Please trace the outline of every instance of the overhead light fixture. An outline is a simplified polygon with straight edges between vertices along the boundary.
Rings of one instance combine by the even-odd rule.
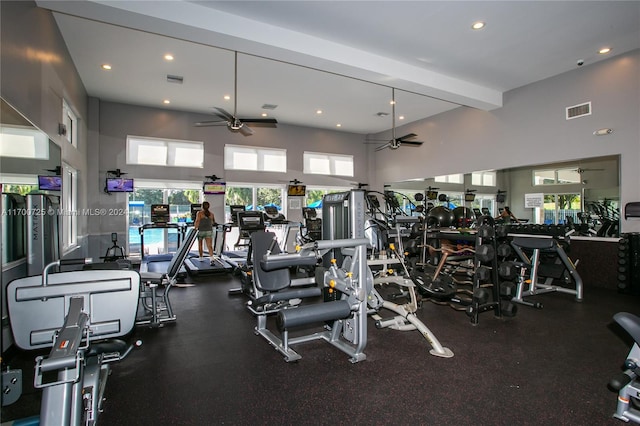
[[[404,120],[406,118],[402,115],[401,115],[397,118],[400,120]]]
[[[165,104],[170,104],[170,100],[168,99],[164,99],[163,102]]]
[[[224,95],[223,98],[225,100],[229,100],[231,99],[230,95]]]
[[[316,115],[317,114],[319,115],[323,113],[323,111],[319,109],[316,111]]]
[[[341,127],[342,126],[339,122],[337,125],[336,123],[336,127]]]
[[[600,54],[605,54],[610,53],[612,49],[609,47],[603,47],[605,48],[601,48],[598,52]]]
[[[174,60],[174,56],[170,54],[165,54],[164,57],[164,59],[168,61],[172,61]]]
[[[109,64],[102,64],[101,67],[102,69],[107,70],[111,70],[112,68],[113,67]]]
[[[485,23],[481,21],[476,21],[478,22],[474,22],[471,27],[474,30],[479,30],[485,27],[486,24]]]
[[[268,114],[266,113],[261,113],[262,118],[263,117],[267,117]]]

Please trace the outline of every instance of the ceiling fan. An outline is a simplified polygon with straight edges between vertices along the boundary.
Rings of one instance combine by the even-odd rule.
[[[237,88],[238,52],[234,51],[234,105],[233,114],[231,114],[222,108],[214,107],[218,112],[213,113],[221,118],[218,120],[206,121],[194,123],[196,127],[202,127],[222,125],[226,125],[230,130],[235,132],[237,131],[246,136],[248,136],[254,133],[252,129],[244,123],[257,123],[269,125],[273,125],[277,124],[277,120],[273,118],[239,118],[237,115]]]
[[[379,151],[388,148],[395,150],[396,149],[403,145],[412,146],[419,146],[424,143],[421,141],[416,141],[410,140],[417,136],[415,133],[410,133],[406,135],[400,137],[396,137],[395,114],[395,88],[392,88],[392,102],[391,100],[392,108],[392,139],[388,141],[384,144],[376,148],[376,151]]]

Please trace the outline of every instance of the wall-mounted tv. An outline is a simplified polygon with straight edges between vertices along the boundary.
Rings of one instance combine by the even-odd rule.
[[[427,200],[437,200],[438,196],[438,192],[434,190],[427,190],[426,192],[426,196]]]
[[[504,203],[506,200],[506,193],[500,192],[496,195],[496,202],[499,203]]]
[[[133,179],[129,178],[106,178],[106,192],[134,192],[134,184]]]
[[[205,182],[203,185],[203,190],[204,194],[224,195],[225,193],[226,186],[226,182]]]
[[[465,193],[464,198],[465,202],[472,202],[474,201],[476,196],[475,193]]]
[[[38,175],[38,189],[44,191],[61,191],[62,187],[62,176],[48,176]]]
[[[289,197],[298,196],[305,196],[306,194],[306,185],[295,185],[291,184],[293,185],[288,185],[287,190],[287,194]]]

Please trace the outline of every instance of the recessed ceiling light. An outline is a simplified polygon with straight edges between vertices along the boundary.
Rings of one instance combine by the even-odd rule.
[[[112,68],[113,67],[109,64],[103,64],[101,67],[102,69],[107,70],[111,70]]]
[[[476,21],[478,22],[474,22],[471,27],[474,30],[479,30],[485,27],[486,24],[485,23],[481,21]]]
[[[608,47],[606,47],[601,49],[597,52],[600,54],[605,54],[610,53],[612,49]]]
[[[393,100],[391,100],[390,103],[390,105],[394,105],[396,102]]]
[[[322,110],[318,109],[316,112],[316,114],[321,114],[324,112]]]
[[[174,60],[174,56],[170,54],[165,54],[164,57],[164,59],[168,61],[172,61]]]
[[[406,118],[402,115],[401,115],[397,118],[400,120],[404,120]]]
[[[336,127],[341,127],[342,126],[339,122],[337,125],[336,123]]]
[[[170,100],[166,99],[162,101],[164,102],[162,103],[166,104],[170,104]]]
[[[266,113],[262,113],[261,116],[263,117],[267,117],[268,114]]]
[[[231,99],[230,95],[224,95],[223,98],[225,100],[229,100]]]

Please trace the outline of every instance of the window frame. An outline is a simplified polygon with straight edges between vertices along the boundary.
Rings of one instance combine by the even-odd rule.
[[[341,154],[325,153],[309,151],[303,151],[303,174],[338,176],[354,177],[355,173],[355,164],[353,155],[345,154]],[[328,162],[328,174],[325,170],[321,171],[312,170],[311,162],[312,159],[324,160]],[[342,160],[347,160],[350,164],[350,171],[346,174],[340,173],[342,170],[338,170],[337,163]]]
[[[126,165],[133,165],[151,166],[162,167],[173,167],[204,168],[204,142],[198,141],[148,137],[132,135],[127,135],[126,144]],[[141,162],[139,151],[141,146],[153,148],[164,148],[164,163],[159,163]],[[189,155],[189,163],[176,162],[176,151],[181,148],[190,147],[195,151],[199,151],[200,157],[199,162],[195,155]]]
[[[283,173],[287,172],[287,149],[239,145],[229,144],[225,144],[224,149],[224,170],[245,171]],[[247,162],[236,162],[234,156],[238,154],[242,154],[255,155],[255,167],[246,167]],[[277,169],[266,168],[269,163],[266,159],[269,155],[273,155],[279,158]]]

